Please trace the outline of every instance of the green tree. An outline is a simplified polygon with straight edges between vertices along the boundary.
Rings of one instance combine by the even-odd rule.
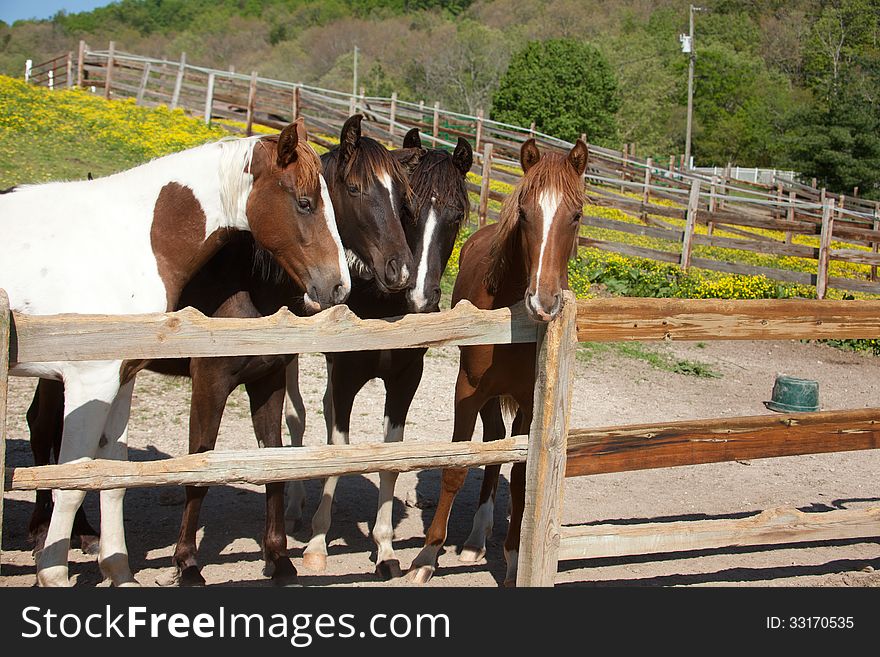
[[[524,125],[534,121],[538,130],[572,141],[585,132],[591,142],[610,144],[615,142],[618,131],[616,116],[620,103],[616,78],[606,60],[594,46],[571,39],[553,39],[542,42],[529,42],[524,49],[514,55],[493,97],[492,116],[496,120]]]

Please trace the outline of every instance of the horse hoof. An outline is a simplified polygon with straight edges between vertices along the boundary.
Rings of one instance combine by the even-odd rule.
[[[271,577],[273,582],[276,586],[285,587],[299,586],[298,579],[298,574],[296,569],[288,557],[284,556],[279,558],[275,561],[266,561],[263,572],[265,576]]]
[[[464,546],[459,556],[459,561],[462,563],[474,564],[483,560],[486,554],[486,549],[474,547]]]
[[[435,569],[433,566],[421,566],[410,570],[408,577],[409,581],[414,584],[420,584],[418,585],[427,584],[432,579]]]
[[[120,588],[139,587],[141,586],[139,582],[133,578],[129,580],[116,584],[112,584],[116,588]]]
[[[206,582],[204,578],[201,574],[198,566],[190,566],[181,571],[180,571],[177,583],[178,587],[201,587],[206,585]]]
[[[503,582],[503,587],[508,588],[516,588],[517,584],[516,583],[516,579],[505,579],[504,584]]]
[[[303,557],[303,563],[304,567],[313,572],[322,573],[326,571],[327,556],[328,555],[314,552],[312,553],[305,553]]]
[[[90,555],[96,555],[99,553],[100,545],[100,537],[96,535],[79,535],[80,544],[80,548],[83,554]]]
[[[394,559],[379,562],[376,567],[375,572],[378,577],[384,581],[388,581],[394,579],[402,577],[402,569],[401,571],[399,560]]]

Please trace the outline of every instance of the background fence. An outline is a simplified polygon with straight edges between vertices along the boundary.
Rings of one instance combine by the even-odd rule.
[[[636,157],[634,145],[626,145],[619,151],[590,144],[590,163],[585,178],[586,203],[579,245],[641,258],[735,274],[760,275],[782,282],[816,286],[818,298],[824,298],[829,288],[880,295],[880,203],[850,195],[837,195],[790,179],[789,172],[776,172],[767,183],[741,181],[730,166],[720,170],[687,169],[672,155],[667,163]],[[365,133],[397,145],[407,130],[417,126],[429,144],[450,147],[460,135],[472,141],[476,158],[468,188],[472,194],[472,206],[480,225],[497,216],[500,204],[521,175],[518,159],[520,145],[532,137],[544,148],[567,150],[574,144],[529,128],[489,120],[480,112],[473,116],[445,110],[437,104],[403,102],[394,94],[389,98],[356,95],[284,81],[191,65],[184,54],[176,61],[139,56],[117,51],[112,41],[107,51],[91,50],[81,41],[79,50],[32,67],[27,74],[35,84],[48,84],[49,71],[64,71],[64,85],[74,82],[110,98],[134,98],[138,104],[180,107],[209,121],[215,118],[241,120],[248,135],[256,124],[277,128],[302,115],[312,129],[335,137],[346,118],[357,111],[366,114]],[[332,147],[333,141],[316,136],[317,143]]]

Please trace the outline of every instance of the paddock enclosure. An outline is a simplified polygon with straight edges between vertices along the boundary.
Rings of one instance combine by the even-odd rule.
[[[285,310],[261,319],[213,319],[188,308],[174,313],[133,316],[31,316],[9,312],[5,294],[0,291],[0,433],[6,441],[7,372],[10,362],[307,353],[395,348],[538,342],[535,414],[530,434],[486,443],[454,443],[441,434],[432,442],[212,452],[145,462],[92,462],[53,466],[4,468],[4,490],[132,488],[189,484],[253,484],[390,470],[405,471],[527,461],[527,486],[517,583],[522,586],[553,586],[561,561],[686,552],[727,547],[868,539],[880,536],[880,507],[806,513],[792,508],[768,509],[756,517],[563,526],[560,515],[568,478],[713,463],[880,448],[880,408],[584,428],[570,426],[576,350],[579,342],[860,339],[880,338],[880,301],[833,301],[823,299],[828,288],[879,294],[880,207],[856,196],[837,195],[780,177],[765,185],[684,169],[672,157],[667,167],[636,156],[630,144],[617,151],[590,145],[590,162],[584,179],[586,202],[582,225],[664,240],[674,248],[663,250],[580,236],[579,244],[670,263],[816,285],[820,300],[749,301],[623,298],[576,300],[568,293],[562,314],[545,328],[529,321],[521,305],[485,312],[464,303],[449,311],[381,320],[360,320],[343,306],[301,319]],[[474,141],[475,164],[468,185],[479,225],[495,217],[493,205],[506,196],[493,183],[514,184],[520,176],[515,156],[524,140],[534,137],[542,148],[569,149],[571,144],[534,130],[441,110],[438,106],[347,94],[192,65],[183,56],[177,61],[153,59],[116,51],[92,51],[82,42],[78,51],[29,69],[33,82],[57,87],[79,85],[110,98],[134,98],[139,104],[181,107],[210,121],[222,118],[243,120],[248,134],[257,123],[275,128],[303,115],[310,126],[333,135],[352,112],[365,113],[364,133],[397,144],[409,128],[418,126],[433,145],[449,145],[460,135]],[[793,271],[697,255],[699,246],[796,257],[811,263],[812,271]],[[613,207],[637,222],[611,220],[590,208]],[[832,262],[856,264],[846,275],[833,275]],[[815,237],[816,245],[796,241],[805,235]],[[780,231],[780,239],[766,237],[765,230]]]
[[[5,295],[1,295],[4,347],[0,350],[11,362],[316,352],[426,346],[539,342],[534,418],[531,434],[489,443],[384,444],[207,453],[149,462],[101,462],[7,469],[4,484],[8,490],[130,488],[174,484],[260,483],[389,470],[404,471],[451,466],[464,467],[527,460],[527,489],[517,584],[524,586],[552,586],[560,560],[605,557],[721,547],[876,537],[879,532],[880,508],[806,514],[790,509],[772,509],[754,518],[673,523],[562,527],[559,512],[567,477],[704,463],[880,448],[880,408],[585,429],[569,427],[575,349],[578,341],[814,339],[818,337],[865,338],[880,334],[880,302],[796,300],[760,301],[630,299],[575,300],[567,294],[562,314],[546,327],[532,324],[521,307],[482,312],[465,303],[447,312],[382,320],[360,320],[343,306],[301,319],[284,310],[261,319],[213,319],[189,309],[173,313],[136,316],[32,316],[9,313]],[[8,363],[0,362],[0,403],[5,411]]]

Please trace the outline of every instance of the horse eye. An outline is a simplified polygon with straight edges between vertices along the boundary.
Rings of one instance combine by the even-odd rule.
[[[348,190],[352,195],[356,195],[359,193],[359,189],[355,184],[354,186],[353,184],[348,186]]]
[[[303,198],[298,199],[299,208],[305,211],[309,211],[311,208],[311,204],[308,198],[303,197]]]
[[[572,223],[579,223],[580,220],[582,216],[582,212],[578,211],[573,215],[572,219]]]
[[[522,221],[526,221],[526,215],[523,209],[521,207],[519,210],[519,220]]]

